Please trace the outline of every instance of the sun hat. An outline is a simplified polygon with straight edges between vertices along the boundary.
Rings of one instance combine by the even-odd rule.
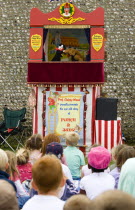
[[[88,155],[88,161],[89,165],[96,169],[106,169],[108,166],[111,160],[111,155],[107,149],[101,146],[97,146],[99,147],[95,147],[91,149]]]
[[[46,154],[49,154],[50,153],[55,155],[60,159],[63,153],[63,148],[61,144],[56,142],[51,142],[53,143],[48,144],[46,150]]]

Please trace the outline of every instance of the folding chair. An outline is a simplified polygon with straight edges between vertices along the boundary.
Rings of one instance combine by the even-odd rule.
[[[26,121],[25,116],[26,112],[26,108],[23,108],[19,110],[10,110],[5,107],[3,112],[4,118],[4,119],[0,124],[0,145],[7,144],[13,152],[14,151],[15,151],[8,141],[10,136],[13,136],[13,140],[14,139],[16,140],[18,144],[16,148],[17,150],[19,147],[19,145],[23,146],[22,142],[22,138],[24,133],[24,128],[25,130],[26,126],[23,126],[23,122],[25,122]],[[19,140],[16,136],[17,134],[19,138]],[[19,133],[21,135],[18,135]]]

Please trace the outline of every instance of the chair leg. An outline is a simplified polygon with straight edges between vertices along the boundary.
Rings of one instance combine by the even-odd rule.
[[[15,151],[11,146],[6,140],[7,139],[2,138],[4,137],[0,135],[0,136],[3,140],[3,141],[1,145],[5,142],[10,148],[11,150],[15,152]]]

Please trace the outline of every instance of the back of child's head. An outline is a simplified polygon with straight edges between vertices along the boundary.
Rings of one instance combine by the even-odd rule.
[[[135,210],[135,199],[131,196],[128,194],[118,190],[110,190],[108,191],[107,191],[103,193],[98,196],[93,200],[94,206],[93,210],[130,210],[128,209],[132,210]]]
[[[77,146],[78,142],[78,141],[80,138],[80,136],[75,132],[68,132],[64,134],[64,137],[66,141],[67,145],[72,146]]]
[[[20,148],[17,152],[16,154],[17,160],[17,164],[19,165],[23,165],[27,163],[28,163],[29,159],[29,151],[28,150],[24,148]]]
[[[8,157],[8,160],[9,166],[7,170],[7,171],[10,175],[11,178],[15,178],[13,177],[17,174],[18,175],[19,174],[18,170],[16,166],[17,166],[17,158],[14,152],[10,151],[6,150],[8,151],[5,151]]]
[[[6,171],[6,167],[8,164],[8,157],[5,151],[1,149],[0,150],[0,170],[5,171]]]
[[[88,197],[84,195],[75,195],[73,196],[67,200],[64,206],[64,209],[62,210],[93,210],[92,205],[92,203]]]
[[[58,135],[54,133],[51,133],[49,134],[43,138],[42,151],[43,156],[46,152],[46,148],[48,144],[52,142],[56,142],[60,143],[60,139]]]
[[[105,170],[108,166],[111,160],[111,155],[107,149],[101,146],[96,147],[92,148],[88,154],[88,164],[94,173],[94,169],[95,171],[95,172],[99,170]]]
[[[40,150],[42,147],[42,143],[43,137],[39,134],[35,134],[33,135],[27,140],[25,145],[26,149],[31,150]]]
[[[18,210],[19,208],[18,209],[18,204],[15,190],[14,189],[11,184],[6,181],[2,180],[0,180],[0,210]]]
[[[46,150],[46,154],[53,154],[59,158],[60,160],[62,158],[63,152],[63,148],[61,144],[56,142],[51,142],[53,143],[48,144]]]
[[[122,149],[128,146],[124,144],[120,144],[118,145],[114,148],[113,155],[115,160],[117,160],[118,154],[120,151]]]
[[[122,165],[126,162],[126,160],[130,158],[135,157],[135,149],[131,146],[127,146],[125,147],[119,151],[116,162],[116,166],[121,169]]]
[[[41,193],[44,194],[49,193],[49,191],[57,191],[60,186],[61,182],[63,178],[62,166],[61,165],[60,161],[53,155],[47,155],[37,160],[34,164],[32,168],[33,181],[35,184],[40,195]]]

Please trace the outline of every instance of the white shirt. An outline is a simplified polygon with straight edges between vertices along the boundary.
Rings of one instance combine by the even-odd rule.
[[[61,163],[63,172],[66,177],[72,182],[73,182],[72,176],[69,168],[65,165]]]
[[[88,168],[88,164],[82,167],[82,172],[84,176],[86,176],[92,173],[92,170]],[[110,171],[109,167],[105,170],[104,171],[104,172],[109,173]]]
[[[80,188],[83,190],[85,190],[86,194],[89,199],[93,199],[100,194],[105,191],[114,189],[115,184],[115,180],[114,179],[110,174],[102,172],[98,173],[93,173],[89,175],[82,178],[80,182]]]
[[[64,207],[65,202],[61,200],[55,196],[43,195],[35,195],[35,196],[28,200],[23,207],[22,210],[63,210],[63,205]]]

